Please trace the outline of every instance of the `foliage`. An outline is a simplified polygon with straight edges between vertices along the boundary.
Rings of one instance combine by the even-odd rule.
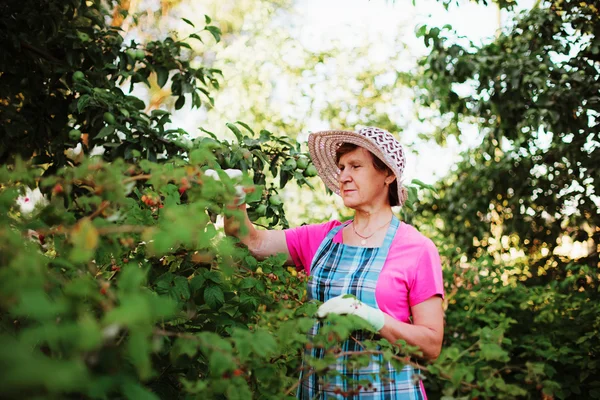
[[[447,355],[452,354],[469,357],[469,343],[459,344],[471,332],[492,328],[499,329],[498,344],[503,341],[503,353],[498,353],[498,370],[482,364],[471,371],[478,381],[503,377],[504,381],[518,384],[527,391],[514,396],[536,397],[536,391],[559,398],[598,398],[600,394],[596,359],[600,350],[598,330],[600,324],[599,291],[598,167],[597,162],[600,66],[599,12],[594,2],[547,1],[520,15],[494,42],[482,46],[460,45],[453,40],[451,28],[421,27],[418,32],[431,51],[421,62],[422,72],[418,89],[422,105],[438,110],[441,123],[435,138],[442,143],[450,134],[460,138],[461,123],[477,124],[481,133],[481,144],[463,154],[462,159],[437,186],[439,199],[427,198],[417,208],[423,211],[418,219],[435,229],[445,240],[445,251],[451,262],[447,277],[449,292]],[[574,244],[583,246],[584,252],[574,253]]]
[[[283,398],[294,396],[303,349],[317,345],[327,350],[325,360],[305,360],[323,373],[340,352],[339,342],[365,326],[358,319],[332,316],[318,338],[308,344],[305,334],[314,322],[316,304],[305,301],[306,276],[275,257],[259,262],[234,240],[223,235],[219,216],[240,214],[226,206],[233,202],[238,184],[245,185],[250,218],[264,227],[286,228],[283,194],[291,182],[308,187],[313,170],[298,142],[239,122],[226,124],[228,132],[207,133],[191,141],[181,129],[169,127],[170,112],[149,107],[134,94],[140,84],[169,86],[177,107],[211,102],[222,83],[218,69],[191,61],[190,41],[199,45],[221,37],[216,23],[203,16],[205,27],[181,40],[171,35],[155,41],[125,44],[118,28],[110,26],[111,15],[127,10],[113,2],[6,2],[0,5],[3,52],[0,61],[2,138],[0,184],[0,396],[4,398]],[[480,48],[449,45],[443,30],[423,28],[419,33],[433,49],[423,63],[422,106],[436,106],[450,124],[437,135],[459,134],[459,122],[480,121],[485,140],[437,186],[437,198],[428,195],[429,185],[414,181],[404,219],[415,209],[414,224],[437,241],[444,260],[447,296],[446,338],[442,354],[436,362],[422,365],[429,398],[600,398],[597,363],[599,319],[596,191],[597,167],[592,163],[597,127],[597,9],[590,3],[562,1],[530,11],[495,42]],[[418,349],[367,339],[364,347],[401,365],[418,360]],[[575,260],[556,252],[565,233],[590,242],[597,250]],[[32,211],[25,207],[27,188],[40,188],[46,199]],[[373,87],[373,74],[359,78],[365,88],[389,93],[394,86]],[[348,122],[338,104],[325,109],[331,119]],[[377,101],[362,97],[355,110],[377,109]],[[457,84],[473,86],[474,96],[458,96]],[[243,178],[231,178],[223,171],[231,167],[244,171]],[[586,190],[579,196],[571,182],[576,180]],[[374,111],[374,121],[393,123],[378,114]],[[548,132],[548,142],[540,142],[539,132]],[[90,156],[94,148],[104,148],[101,156]],[[354,362],[368,362],[363,353]],[[206,170],[217,170],[218,181]]]
[[[128,94],[119,86],[127,84],[129,93],[138,82],[150,86],[151,75],[162,87],[170,80],[172,95],[177,97],[176,108],[181,108],[190,99],[193,107],[199,107],[203,100],[213,101],[209,91],[220,86],[217,79],[220,70],[202,67],[192,68],[188,57],[190,45],[185,41],[170,37],[146,43],[143,47],[134,42],[124,44],[119,29],[108,25],[109,7],[117,2],[48,1],[40,5],[35,1],[21,1],[11,0],[2,4],[3,12],[1,21],[3,54],[0,65],[2,93],[0,159],[3,163],[13,162],[16,155],[28,158],[35,154],[37,164],[52,164],[51,172],[68,163],[66,150],[82,142],[84,154],[96,146],[103,146],[106,160],[144,158],[155,161],[159,155],[168,156],[178,154],[182,149],[174,142],[184,131],[164,128],[170,116],[160,109],[146,114],[144,101]],[[219,38],[219,30],[206,18],[206,26],[198,31]]]
[[[228,214],[222,205],[233,201],[235,194],[234,182],[222,173],[219,181],[202,174],[207,165],[221,171],[215,154],[220,144],[206,138],[190,152],[189,163],[177,158],[161,164],[145,161],[133,165],[117,160],[107,164],[95,156],[74,167],[60,169],[54,176],[39,179],[40,188],[50,197],[49,203],[28,214],[20,213],[15,199],[24,185],[34,183],[41,172],[22,161],[2,170],[2,280],[2,326],[0,364],[7,373],[1,377],[3,396],[56,396],[77,392],[96,399],[120,395],[127,398],[156,397],[139,385],[144,381],[158,396],[172,398],[178,391],[213,397],[220,393],[247,399],[250,388],[274,394],[293,384],[294,378],[273,381],[275,376],[286,376],[306,338],[295,328],[312,326],[312,320],[301,317],[309,314],[311,307],[291,307],[302,299],[305,277],[283,267],[281,259],[273,258],[260,263],[218,232],[209,214]],[[281,208],[268,200],[276,193],[267,190],[248,193],[247,200],[251,205],[266,204],[266,215],[276,219]],[[293,327],[284,321],[296,316]],[[272,369],[264,368],[272,361]]]

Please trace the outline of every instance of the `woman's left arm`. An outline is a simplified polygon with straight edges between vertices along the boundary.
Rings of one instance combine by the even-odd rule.
[[[440,353],[442,345],[444,330],[444,312],[442,306],[442,298],[438,296],[434,296],[410,308],[412,310],[413,324],[405,323],[397,320],[391,316],[384,313],[385,322],[383,327],[379,332],[380,335],[392,343],[396,343],[400,339],[404,340],[408,345],[419,347],[423,353],[424,358],[430,360],[436,360]]]

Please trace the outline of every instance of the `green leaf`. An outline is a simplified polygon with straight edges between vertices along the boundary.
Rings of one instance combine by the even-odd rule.
[[[236,121],[236,123],[243,127],[253,136],[255,135],[255,133],[250,127],[250,126],[245,123],[241,121]]]
[[[227,389],[226,394],[228,400],[244,400],[253,398],[253,395],[248,386],[247,381],[239,379],[229,385]]]
[[[220,272],[216,271],[206,271],[204,274],[204,278],[213,282],[217,284],[221,284],[223,281],[223,276]]]
[[[192,358],[197,354],[199,342],[196,340],[188,338],[177,338],[170,352],[170,356],[172,361],[176,361],[176,359],[182,355],[185,355]]]
[[[242,289],[248,289],[253,287],[257,284],[257,280],[256,279],[251,277],[246,277],[248,278],[244,278],[240,283],[239,287]]]
[[[133,381],[129,381],[123,384],[122,389],[123,393],[128,400],[160,400],[160,398],[155,394],[148,389],[142,386],[138,383]]]
[[[194,33],[193,33],[188,36],[191,38],[193,38],[198,40],[203,43],[203,41],[200,36]]]
[[[178,110],[182,108],[184,106],[185,102],[185,97],[184,95],[180,95],[176,101],[175,104],[175,109]]]
[[[104,317],[104,324],[109,325],[113,323],[122,324],[128,326],[150,323],[152,319],[152,311],[147,296],[148,294],[144,295],[137,293],[122,296],[120,305],[110,310]]]
[[[160,88],[164,87],[168,79],[169,73],[169,72],[166,68],[162,67],[157,67],[156,69],[157,79],[157,83]]]
[[[195,27],[195,25],[189,20],[185,18],[181,18],[185,23],[193,27]]]
[[[411,184],[414,184],[420,187],[428,189],[436,193],[438,193],[435,187],[429,184],[427,184],[423,182],[418,179],[412,179]]]
[[[213,309],[218,309],[224,302],[224,294],[220,286],[216,285],[212,285],[205,288],[204,295],[204,299],[207,305],[208,305]]]
[[[114,133],[115,131],[115,126],[111,125],[110,125],[102,128],[96,136],[96,139],[99,139],[104,138]]]
[[[507,352],[498,345],[494,343],[482,343],[480,346],[481,351],[481,355],[485,361],[508,361],[510,358]]]
[[[18,302],[11,310],[14,315],[21,316],[38,320],[45,320],[52,319],[67,311],[68,306],[63,297],[53,301],[43,290],[39,289],[40,290],[24,290],[20,293]]]
[[[220,378],[225,372],[230,371],[236,368],[236,365],[230,353],[226,353],[219,351],[213,351],[209,357],[209,367],[212,375]]]
[[[196,292],[204,286],[206,279],[203,275],[195,275],[190,282],[190,287],[192,291],[192,292]]]
[[[146,279],[146,272],[138,266],[133,264],[129,264],[123,267],[118,277],[118,291],[124,294],[131,293],[135,291],[139,290],[140,286],[144,284]]]
[[[78,113],[82,113],[87,107],[90,103],[91,99],[91,96],[86,94],[87,95],[82,95],[78,100],[77,105],[77,109]]]
[[[151,353],[151,344],[150,342],[151,338],[150,334],[151,332],[150,328],[146,330],[135,328],[130,331],[127,343],[127,353],[129,360],[136,368],[139,375],[142,380],[146,380],[151,376],[152,370],[150,355]]]
[[[253,349],[258,356],[262,357],[266,357],[271,355],[275,353],[277,349],[277,344],[275,340],[271,334],[267,332],[262,330],[255,331],[254,337],[251,343]]]
[[[182,276],[176,276],[174,280],[174,285],[170,293],[171,297],[172,297],[178,301],[187,300],[190,298],[190,293],[188,280]]]
[[[217,43],[218,41],[219,43],[221,35],[221,31],[218,27],[214,26],[207,26],[205,29],[209,31],[213,36]]]
[[[241,142],[243,138],[243,136],[241,132],[235,124],[230,123],[226,123],[226,125],[234,134],[239,143],[240,142]]]

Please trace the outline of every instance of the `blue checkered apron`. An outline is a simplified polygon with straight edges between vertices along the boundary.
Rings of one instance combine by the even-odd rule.
[[[394,216],[382,245],[378,248],[367,248],[334,243],[333,238],[346,224],[340,225],[330,231],[317,250],[310,269],[312,278],[309,282],[307,292],[309,298],[325,302],[331,298],[344,294],[352,294],[371,307],[378,308],[375,296],[375,290],[378,277],[382,269],[400,221]],[[330,377],[318,376],[309,370],[304,370],[300,378],[302,382],[298,389],[297,397],[304,400],[345,398],[358,400],[401,399],[425,399],[420,383],[416,376],[418,371],[408,364],[401,371],[396,371],[392,364],[384,361],[382,356],[374,355],[368,366],[348,371],[343,363],[348,359],[341,356],[330,369],[335,368],[339,374]],[[364,331],[355,331],[352,335],[357,341],[351,338],[341,343],[341,351],[362,351],[360,343],[374,334]],[[305,357],[323,358],[324,349],[315,348],[305,350]],[[309,333],[309,337],[314,336],[322,324],[316,323]],[[361,381],[360,390],[358,385]]]

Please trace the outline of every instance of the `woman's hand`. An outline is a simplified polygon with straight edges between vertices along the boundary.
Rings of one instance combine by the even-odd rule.
[[[405,341],[410,345],[419,347],[423,353],[423,359],[435,360],[440,354],[443,337],[443,319],[442,298],[435,296],[412,307],[413,324],[399,321],[378,309],[368,306],[353,296],[347,294],[335,297],[322,304],[317,311],[317,317],[322,318],[331,313],[355,315],[362,318],[370,324],[379,334],[390,342],[395,343],[401,339]]]
[[[254,189],[253,187],[245,188],[241,185],[236,185],[236,197],[233,204],[225,206],[231,210],[237,209],[243,213],[243,218],[240,226],[239,219],[229,216],[225,216],[224,221],[224,230],[227,235],[237,237],[257,259],[263,259],[273,255],[284,253],[287,257],[286,264],[293,265],[293,263],[287,245],[284,232],[277,230],[257,230],[249,219],[246,210],[246,206],[245,202],[247,193]],[[237,180],[242,177],[242,171],[235,169],[227,169],[223,171],[232,179]],[[209,168],[204,174],[216,180],[220,180],[218,172]],[[245,234],[242,235],[241,230],[243,224]]]
[[[246,191],[242,185],[235,185],[236,192],[236,196],[234,204],[234,208],[238,207],[245,203]],[[225,169],[224,172],[232,179],[242,178],[243,173],[240,169],[236,169]],[[208,176],[220,182],[220,178],[216,170],[211,169],[207,169],[204,173],[205,176]]]
[[[370,324],[375,331],[380,331],[383,327],[385,323],[385,314],[380,310],[369,306],[359,300],[354,296],[346,294],[331,298],[320,306],[317,311],[317,315],[319,318],[323,318],[331,313],[338,314],[346,314],[355,315],[363,319]]]

